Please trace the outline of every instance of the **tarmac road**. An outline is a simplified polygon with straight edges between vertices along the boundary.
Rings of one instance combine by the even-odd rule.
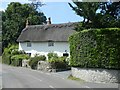
[[[2,65],[2,88],[51,88],[55,90],[57,89],[55,88],[85,88],[89,90],[96,90],[91,88],[117,88],[118,88],[118,84],[99,84],[95,83],[79,82],[75,81],[66,79],[67,78],[63,78],[56,74],[52,73],[47,73],[39,71],[33,70],[27,68],[19,67],[14,67],[6,65]],[[1,67],[1,63],[0,65]],[[113,90],[115,89],[111,89]]]

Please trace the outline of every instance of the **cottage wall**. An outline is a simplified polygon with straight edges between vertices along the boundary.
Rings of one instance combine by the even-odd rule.
[[[31,47],[27,47],[27,43],[25,42],[20,42],[19,45],[19,50],[23,50],[27,53],[31,53],[31,57],[35,57],[33,56],[37,54],[48,56],[46,55],[51,52],[59,54],[57,55],[59,56],[63,56],[63,52],[64,54],[66,49],[67,53],[71,54],[70,53],[69,44],[68,42],[54,42],[54,46],[48,46],[48,42],[31,42]]]

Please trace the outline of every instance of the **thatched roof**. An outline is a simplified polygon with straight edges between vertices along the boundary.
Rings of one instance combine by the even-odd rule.
[[[20,35],[18,39],[17,40],[18,42],[31,41],[50,41],[48,40],[57,41],[68,41],[69,36],[76,32],[74,29],[74,27],[76,23],[65,23],[63,24],[57,24],[43,25],[31,25],[27,27],[24,29],[23,30]]]

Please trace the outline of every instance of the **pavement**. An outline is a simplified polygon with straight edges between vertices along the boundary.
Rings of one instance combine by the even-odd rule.
[[[2,88],[50,88],[56,90],[58,88],[86,88],[88,90],[96,90],[96,88],[102,88],[100,89],[98,90],[104,90],[103,88],[113,88],[111,89],[108,90],[114,90],[114,87],[115,88],[116,88],[115,90],[118,90],[117,87],[118,89],[118,84],[108,84],[94,83],[84,82],[80,82],[72,80],[68,80],[67,78],[71,73],[71,71],[58,72],[54,73],[47,73],[39,71],[26,68],[20,67],[15,67],[4,65],[2,65]]]

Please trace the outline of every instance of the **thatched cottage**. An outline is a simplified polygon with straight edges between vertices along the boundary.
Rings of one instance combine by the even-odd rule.
[[[26,28],[23,29],[18,39],[17,40],[19,43],[19,50],[23,50],[28,54],[32,56],[32,57],[37,54],[42,55],[48,56],[46,55],[51,52],[59,54],[57,55],[60,56],[64,56],[67,52],[70,57],[70,52],[68,40],[69,36],[76,32],[74,29],[75,23],[71,23],[55,24],[51,24],[51,22],[49,18],[48,24],[44,25],[27,25]]]

